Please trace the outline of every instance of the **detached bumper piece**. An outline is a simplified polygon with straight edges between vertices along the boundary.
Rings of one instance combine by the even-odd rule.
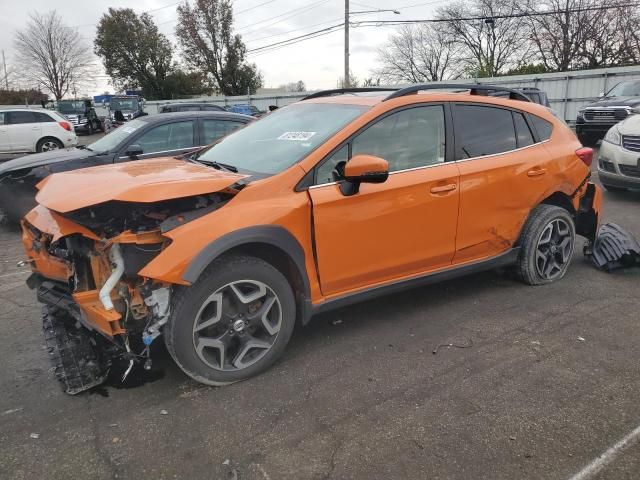
[[[100,339],[83,328],[76,328],[74,319],[69,316],[67,312],[58,310],[54,314],[54,308],[45,305],[43,309],[43,328],[46,346],[52,362],[56,376],[61,383],[65,392],[72,396],[101,384],[106,381],[109,371],[110,361],[101,358],[97,343]]]
[[[618,225],[613,223],[608,223],[601,226],[597,236],[591,247],[585,250],[585,255],[590,258],[596,267],[604,271],[609,272],[617,269],[636,266],[640,266],[640,243],[627,231]]]

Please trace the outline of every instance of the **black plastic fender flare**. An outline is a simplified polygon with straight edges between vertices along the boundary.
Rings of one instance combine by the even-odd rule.
[[[189,264],[182,277],[187,282],[191,284],[195,283],[199,277],[211,262],[233,248],[253,243],[266,244],[277,248],[284,252],[294,263],[302,280],[303,292],[298,292],[303,298],[303,310],[300,314],[304,324],[310,319],[310,285],[306,267],[304,250],[296,238],[285,227],[274,225],[262,225],[241,229],[224,235],[208,244]]]

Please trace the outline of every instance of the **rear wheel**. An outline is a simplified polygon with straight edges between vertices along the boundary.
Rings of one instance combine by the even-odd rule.
[[[516,268],[517,275],[521,281],[530,285],[540,285],[550,283],[558,280],[565,276],[573,254],[575,243],[575,227],[573,218],[565,209],[550,205],[539,205],[531,214],[525,225],[521,239],[521,249]]]
[[[61,141],[55,138],[49,137],[45,137],[38,142],[36,148],[37,152],[45,152],[60,149],[64,147]]]
[[[200,382],[211,385],[223,385],[246,379],[262,372],[275,362],[285,349],[293,330],[296,310],[293,292],[286,278],[271,265],[258,258],[246,256],[234,256],[215,261],[201,276],[195,285],[177,290],[174,299],[171,319],[165,328],[165,342],[170,353],[180,368],[189,376]]]

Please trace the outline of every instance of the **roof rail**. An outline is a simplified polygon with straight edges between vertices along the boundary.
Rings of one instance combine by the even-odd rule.
[[[317,98],[348,93],[378,92],[383,92],[400,90],[398,88],[388,87],[389,88],[381,87],[362,87],[360,88],[345,88],[325,90],[313,93],[303,98],[301,101]]]
[[[528,96],[520,91],[514,89],[492,85],[476,84],[421,84],[411,86],[398,90],[386,97],[383,101],[394,99],[426,90],[434,90],[453,89],[461,91],[465,90],[469,90],[471,95],[478,95],[478,92],[493,92],[500,91],[509,92],[509,99],[531,102]]]

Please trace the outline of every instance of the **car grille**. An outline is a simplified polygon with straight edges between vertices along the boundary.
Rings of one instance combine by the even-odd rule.
[[[640,178],[640,170],[637,166],[627,165],[620,164],[619,167],[622,174],[628,176],[639,178]]]
[[[78,124],[78,116],[76,115],[66,115],[66,117],[72,125],[77,126]]]
[[[622,140],[623,148],[630,151],[636,152],[640,152],[640,136],[632,135],[623,135]]]
[[[613,163],[609,161],[600,159],[600,163],[599,161],[601,170],[613,173],[616,173],[615,167]]]
[[[619,121],[624,120],[628,115],[627,110],[623,109],[587,109],[584,113],[584,117],[586,121],[592,122],[615,123]]]

